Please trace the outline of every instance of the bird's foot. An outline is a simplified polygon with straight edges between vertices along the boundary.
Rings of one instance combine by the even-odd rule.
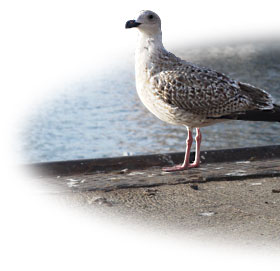
[[[194,163],[186,165],[177,165],[170,167],[165,167],[161,169],[166,172],[182,171],[190,168],[194,168],[199,167],[199,163],[194,162]]]
[[[188,168],[196,168],[200,166],[200,161],[198,162],[194,162],[191,164],[189,164]]]
[[[161,169],[166,172],[181,171],[187,169],[187,167],[182,165],[177,165],[170,167],[165,167]]]

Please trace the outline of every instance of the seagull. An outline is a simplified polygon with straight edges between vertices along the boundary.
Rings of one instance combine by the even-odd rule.
[[[270,94],[263,90],[246,83],[240,82],[230,78],[224,74],[208,68],[201,67],[181,59],[165,49],[162,42],[161,19],[155,12],[148,10],[143,10],[138,15],[136,19],[127,21],[124,28],[138,28],[139,34],[135,57],[135,72],[137,93],[141,100],[148,110],[161,120],[171,124],[186,126],[188,133],[186,144],[186,149],[183,164],[162,168],[166,172],[186,170],[186,169],[198,167],[200,163],[200,147],[202,139],[200,128],[224,121],[233,120],[261,121],[280,122],[280,106],[275,104]],[[194,163],[190,163],[190,152],[193,141],[193,129],[196,129],[196,151]]]

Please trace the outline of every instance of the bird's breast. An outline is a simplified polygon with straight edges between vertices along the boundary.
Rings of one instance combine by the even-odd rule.
[[[136,64],[136,87],[138,95],[141,101],[150,112],[163,121],[167,122],[172,124],[183,125],[182,121],[177,108],[165,102],[157,95],[157,91],[154,86],[151,82],[151,77],[152,71],[146,65],[142,66],[138,66],[138,68]]]
[[[208,120],[201,116],[199,116],[185,110],[181,109],[174,105],[170,104],[166,102],[158,95],[157,90],[152,82],[152,78],[153,70],[149,69],[148,65],[139,64],[135,66],[136,70],[136,87],[139,98],[146,108],[158,118],[163,121],[171,124],[188,126],[191,127],[200,127],[207,126],[215,122],[219,122],[220,121]]]

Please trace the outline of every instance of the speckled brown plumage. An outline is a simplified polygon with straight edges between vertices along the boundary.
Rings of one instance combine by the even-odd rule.
[[[155,56],[151,58],[151,66],[156,66],[161,68],[159,70],[151,67],[149,82],[151,85],[151,92],[164,102],[197,115],[205,116],[210,118],[217,117],[234,113],[241,113],[250,110],[261,110],[273,108],[272,100],[269,94],[262,90],[247,84],[239,82],[230,78],[223,74],[210,69],[197,67],[198,66],[180,59],[165,51],[164,58]]]

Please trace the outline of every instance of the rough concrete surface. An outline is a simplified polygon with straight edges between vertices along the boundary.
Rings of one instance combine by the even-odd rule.
[[[203,163],[200,168],[180,172],[164,173],[159,166],[142,169],[129,169],[121,167],[117,169],[106,171],[81,172],[71,175],[43,175],[35,177],[35,181],[39,180],[45,184],[46,191],[51,197],[71,207],[77,207],[95,215],[100,214],[104,217],[112,218],[112,224],[117,217],[122,224],[134,223],[159,231],[170,232],[189,237],[208,240],[219,240],[223,242],[231,242],[244,245],[252,245],[262,248],[273,248],[280,251],[280,159],[253,160],[255,159],[243,160],[241,156],[239,161],[212,163]]]

